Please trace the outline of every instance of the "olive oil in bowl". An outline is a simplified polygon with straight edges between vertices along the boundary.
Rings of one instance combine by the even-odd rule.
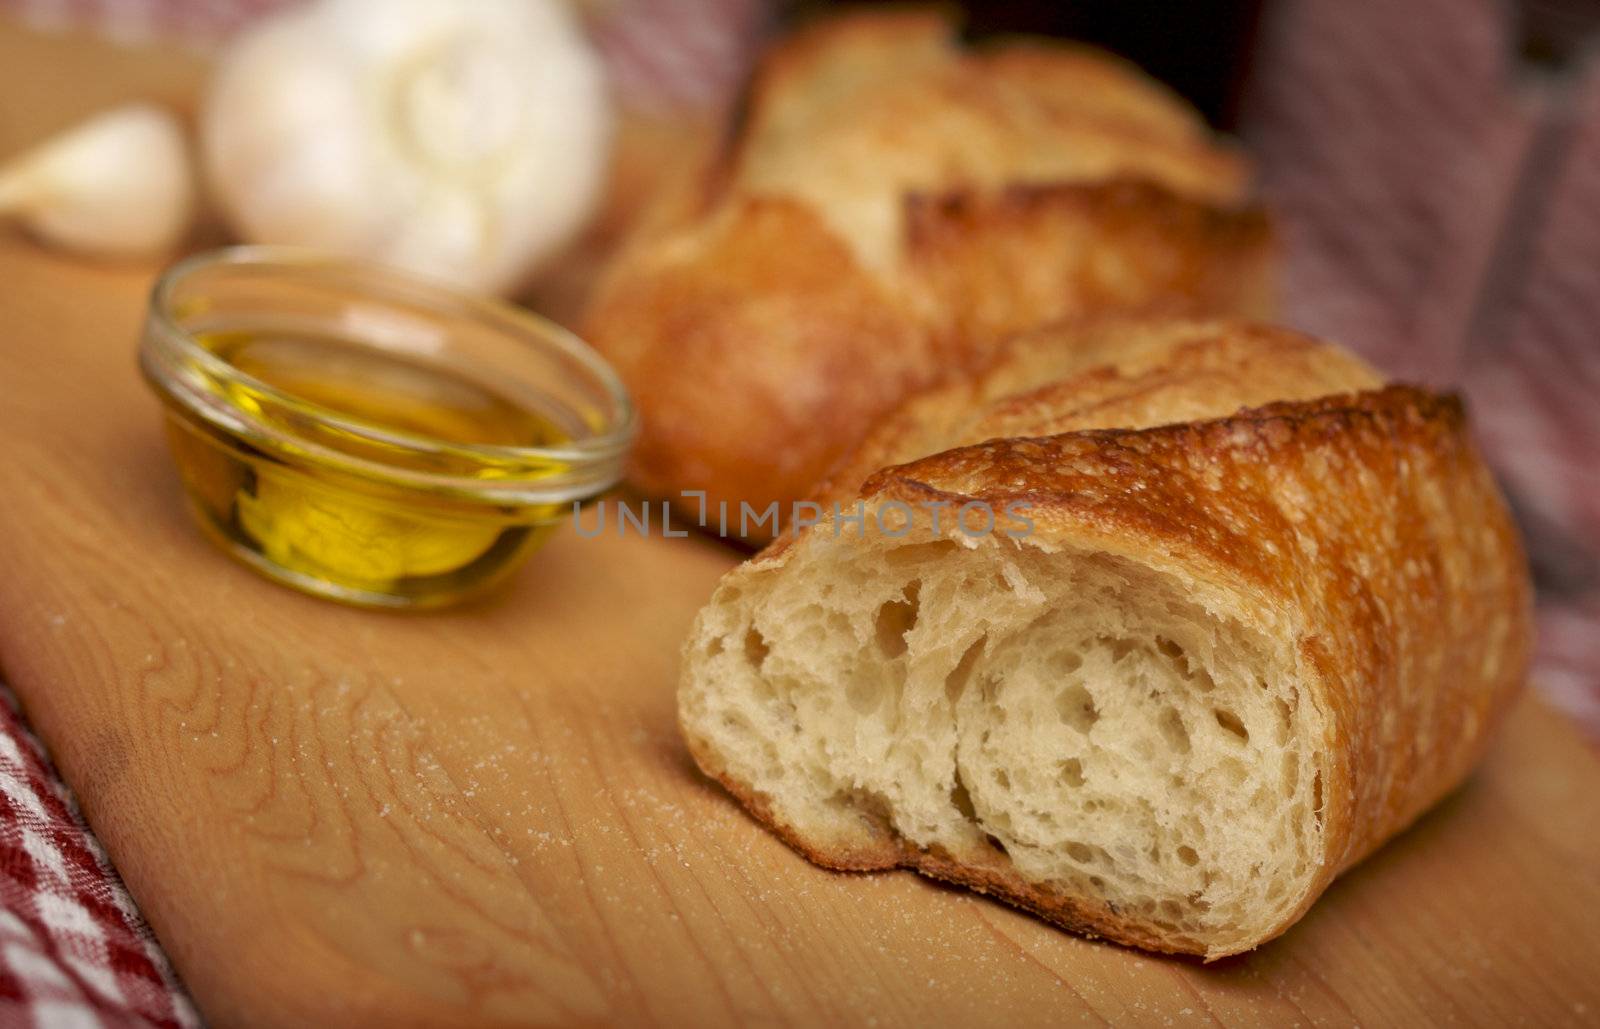
[[[476,592],[507,572],[560,522],[574,500],[593,495],[616,481],[622,450],[611,433],[595,444],[595,414],[533,377],[508,375],[475,354],[450,351],[451,333],[424,335],[429,347],[375,343],[325,319],[299,317],[303,312],[229,311],[204,303],[190,306],[179,346],[146,346],[145,371],[167,403],[169,439],[194,507],[210,535],[237,556],[280,581],[335,599],[384,606],[434,606]]]

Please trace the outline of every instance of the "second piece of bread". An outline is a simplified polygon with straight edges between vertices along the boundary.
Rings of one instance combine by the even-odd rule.
[[[934,14],[877,12],[827,21],[782,43],[765,59],[726,142],[699,173],[667,196],[604,279],[586,319],[586,334],[614,362],[639,404],[643,424],[630,475],[647,492],[670,496],[686,489],[757,509],[798,499],[876,419],[911,391],[985,364],[1002,338],[1053,319],[1094,311],[1158,306],[1179,311],[1261,314],[1268,303],[1269,234],[1263,214],[1247,204],[1249,165],[1177,98],[1115,58],[1070,45],[1016,42],[968,51],[957,47],[950,24]]]

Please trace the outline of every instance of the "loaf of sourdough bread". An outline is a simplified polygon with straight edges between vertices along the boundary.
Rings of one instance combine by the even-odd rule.
[[[1465,777],[1525,676],[1530,643],[1529,584],[1515,531],[1455,399],[1382,381],[1351,355],[1286,331],[1237,322],[1108,322],[1023,337],[989,373],[913,399],[880,425],[818,495],[831,514],[795,537],[785,536],[722,580],[687,640],[680,690],[680,725],[698,763],[795,848],[828,868],[864,870],[905,866],[995,895],[1066,927],[1144,948],[1219,957],[1252,948],[1290,927],[1338,874],[1396,834]]]
[[[1270,304],[1271,238],[1263,212],[1251,203],[1249,164],[1180,99],[1121,60],[1076,45],[1017,40],[964,49],[946,18],[929,11],[870,11],[823,21],[780,42],[763,61],[721,145],[675,188],[665,189],[642,227],[605,275],[584,321],[585,335],[614,363],[640,408],[642,427],[629,478],[645,492],[674,497],[682,490],[705,490],[708,504],[787,504],[806,495],[838,456],[909,393],[986,364],[1004,338],[1064,316],[1154,307],[1186,313],[1263,315]]]

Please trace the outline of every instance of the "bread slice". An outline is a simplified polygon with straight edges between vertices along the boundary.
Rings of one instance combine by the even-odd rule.
[[[820,496],[841,512],[773,545],[722,580],[687,640],[680,690],[680,725],[698,763],[812,861],[840,870],[906,867],[994,894],[1065,927],[1149,949],[1219,957],[1252,948],[1288,928],[1336,876],[1413,820],[1464,778],[1525,675],[1529,648],[1529,582],[1512,525],[1454,399],[1390,385],[1345,353],[1284,331],[1241,323],[1105,323],[1023,339],[990,374],[914,400],[881,426]],[[900,462],[858,479],[865,464]],[[844,520],[860,499],[866,522]]]
[[[608,270],[584,319],[584,334],[613,361],[640,407],[643,429],[629,467],[631,482],[646,492],[676,498],[680,490],[705,490],[708,505],[788,503],[804,497],[838,457],[902,398],[947,376],[984,366],[1003,339],[1051,320],[1103,311],[1158,308],[1184,313],[1263,315],[1270,304],[1271,241],[1265,214],[1250,202],[1249,163],[1177,97],[1118,59],[1077,46],[1012,41],[978,49],[961,48],[947,19],[927,11],[875,11],[827,20],[780,43],[764,60],[722,145],[678,188],[665,190],[641,231]]]

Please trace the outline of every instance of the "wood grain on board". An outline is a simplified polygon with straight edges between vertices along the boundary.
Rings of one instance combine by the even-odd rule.
[[[1520,705],[1480,773],[1433,814],[1342,880],[1288,936],[1252,954],[1206,966],[1073,938],[1002,906],[904,874],[828,874],[794,856],[694,771],[674,730],[673,693],[679,642],[695,609],[738,555],[708,540],[560,536],[500,594],[456,611],[422,616],[371,613],[324,604],[268,583],[216,552],[191,525],[160,434],[158,408],[135,374],[134,346],[152,268],[88,265],[0,232],[0,665],[206,1016],[220,1025],[543,1022],[928,1024],[1207,1021],[1230,1024],[1479,1022],[1591,1023],[1600,1018],[1600,766],[1567,726],[1530,699]],[[192,96],[198,64],[0,30],[0,154],[119,95]]]

